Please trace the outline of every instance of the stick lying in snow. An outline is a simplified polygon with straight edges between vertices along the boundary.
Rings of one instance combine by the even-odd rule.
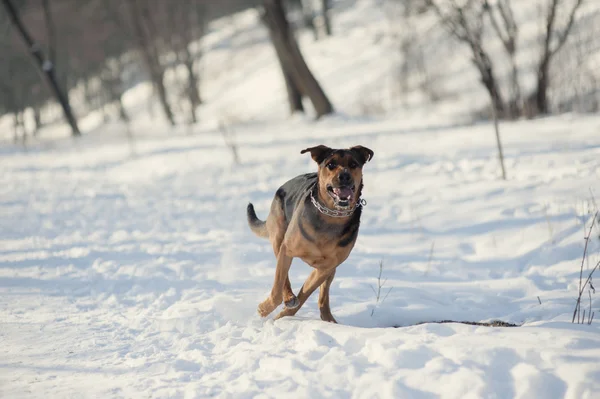
[[[499,320],[494,320],[490,322],[478,322],[464,321],[444,320],[439,321],[430,321],[420,322],[413,325],[417,325],[428,324],[432,323],[441,324],[456,323],[476,326],[495,327],[519,327],[519,325]],[[395,328],[407,327],[409,326],[395,326]]]

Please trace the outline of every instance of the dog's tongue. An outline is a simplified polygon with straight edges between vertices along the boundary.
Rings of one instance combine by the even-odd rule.
[[[349,199],[352,195],[353,192],[351,188],[347,187],[343,187],[339,188],[334,188],[334,191],[338,198],[343,199]]]

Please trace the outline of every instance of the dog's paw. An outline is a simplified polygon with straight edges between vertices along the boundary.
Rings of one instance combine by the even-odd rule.
[[[296,296],[293,296],[292,298],[284,302],[286,308],[290,309],[294,309],[298,307],[300,303],[300,302]]]
[[[257,311],[260,316],[264,318],[268,316],[275,308],[272,304],[271,304],[269,299],[268,299],[260,304],[259,305]]]
[[[337,324],[337,322],[331,313],[332,312],[322,311],[321,314],[321,318],[323,321],[332,323]]]

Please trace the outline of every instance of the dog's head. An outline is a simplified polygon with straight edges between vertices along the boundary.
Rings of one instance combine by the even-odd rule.
[[[318,176],[319,184],[319,195],[320,199],[330,206],[338,208],[348,208],[355,205],[360,195],[362,187],[362,168],[364,164],[372,159],[374,154],[371,149],[361,146],[355,146],[348,149],[333,149],[323,145],[308,148],[301,151],[301,155],[309,151],[312,158],[319,166]]]

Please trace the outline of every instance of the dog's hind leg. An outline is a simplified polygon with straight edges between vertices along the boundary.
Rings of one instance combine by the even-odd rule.
[[[275,320],[279,319],[286,316],[294,316],[310,296],[328,277],[330,273],[315,269],[311,273],[303,285],[298,295],[298,306],[294,308],[286,308],[279,313],[275,318]]]
[[[282,303],[283,299],[283,294],[286,284],[286,280],[288,280],[288,274],[292,261],[292,257],[288,256],[285,246],[283,244],[280,248],[278,255],[274,281],[270,296],[258,306],[258,312],[261,317],[266,317]]]
[[[330,307],[329,294],[330,287],[333,280],[335,276],[335,268],[322,284],[321,283],[318,301],[318,305],[320,310],[320,316],[322,320],[328,322],[337,323],[337,322],[331,313]]]

